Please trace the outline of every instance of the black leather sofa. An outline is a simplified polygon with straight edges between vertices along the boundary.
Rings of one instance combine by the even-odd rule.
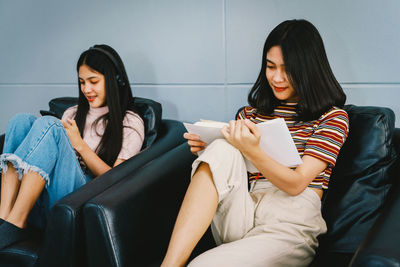
[[[49,214],[46,228],[43,232],[34,230],[31,238],[15,244],[0,251],[0,266],[58,266],[87,266],[85,233],[82,210],[84,204],[92,198],[127,176],[136,172],[154,159],[177,146],[185,141],[182,136],[185,130],[182,123],[174,120],[161,120],[161,104],[148,99],[136,98],[135,103],[139,110],[138,110],[145,122],[145,139],[142,152],[90,182],[75,192],[68,195],[54,204]],[[60,118],[65,109],[77,103],[77,98],[66,98],[52,99],[49,104],[51,110],[41,111],[42,115],[52,115]],[[0,146],[2,150],[4,134],[0,138]]]
[[[328,232],[320,238],[320,246],[311,267],[331,266],[400,266],[400,174],[399,170],[400,130],[394,128],[394,114],[390,109],[378,107],[360,107],[349,105],[345,107],[350,117],[350,132],[337,161],[328,191],[324,194],[322,211],[328,227]],[[189,181],[191,166],[194,157],[189,151],[187,144],[183,144],[161,156],[148,165],[109,188],[86,203],[84,209],[85,236],[87,241],[88,266],[112,266],[116,267],[131,266],[158,266],[164,256],[178,211]],[[192,257],[215,245],[208,230],[193,253]]]

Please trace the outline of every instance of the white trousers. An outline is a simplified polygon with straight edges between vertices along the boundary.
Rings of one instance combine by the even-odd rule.
[[[248,191],[248,181],[246,168],[242,154],[225,140],[219,139],[209,145],[203,153],[194,161],[192,168],[192,177],[201,162],[205,162],[209,164],[218,194],[219,200],[218,207],[211,226],[214,238],[218,246],[196,257],[189,265],[190,267],[237,266],[306,266],[312,261],[318,244],[317,236],[326,232],[326,225],[321,215],[321,201],[316,192],[309,188],[297,196],[291,196],[276,187],[267,180],[257,180],[251,183]]]

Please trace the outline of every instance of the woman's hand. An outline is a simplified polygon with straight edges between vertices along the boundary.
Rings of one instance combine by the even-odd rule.
[[[183,137],[188,140],[188,145],[190,146],[190,150],[193,154],[197,155],[197,152],[201,151],[205,149],[206,143],[202,141],[198,135],[189,133],[184,133]]]
[[[66,131],[72,145],[74,149],[78,152],[80,152],[80,150],[83,146],[85,143],[81,136],[78,128],[76,124],[75,120],[69,119],[67,119],[67,122],[61,121]]]
[[[256,125],[252,122],[248,120],[237,120],[235,121],[230,121],[228,126],[224,127],[221,131],[222,134],[229,143],[238,149],[244,154],[250,151],[259,146],[260,138],[261,136],[259,130]]]
[[[67,121],[61,121],[64,127],[69,138],[73,148],[78,152],[87,166],[94,175],[96,177],[103,174],[112,168],[112,166],[110,166],[101,159],[87,144],[82,138],[80,134],[79,130],[76,124],[75,120],[67,119]],[[117,159],[114,164],[115,166],[123,162],[125,160]]]

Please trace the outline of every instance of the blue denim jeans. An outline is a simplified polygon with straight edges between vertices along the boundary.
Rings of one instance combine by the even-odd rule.
[[[28,221],[38,227],[43,228],[46,221],[48,212],[54,203],[68,194],[76,190],[89,181],[90,177],[85,174],[81,168],[67,134],[61,122],[55,117],[47,116],[36,118],[35,116],[27,114],[18,114],[10,120],[7,127],[3,149],[3,153],[0,157],[0,166],[2,172],[6,172],[8,167],[6,163],[10,162],[15,167],[21,180],[23,175],[30,170],[39,173],[46,182],[44,190],[36,203],[29,216]]]

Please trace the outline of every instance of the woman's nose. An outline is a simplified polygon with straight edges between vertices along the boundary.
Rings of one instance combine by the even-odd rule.
[[[281,70],[277,70],[274,74],[273,79],[275,82],[282,82],[286,79],[284,79],[284,75]]]
[[[83,93],[87,93],[91,91],[91,87],[90,84],[83,84],[85,85],[81,85],[81,89]]]

